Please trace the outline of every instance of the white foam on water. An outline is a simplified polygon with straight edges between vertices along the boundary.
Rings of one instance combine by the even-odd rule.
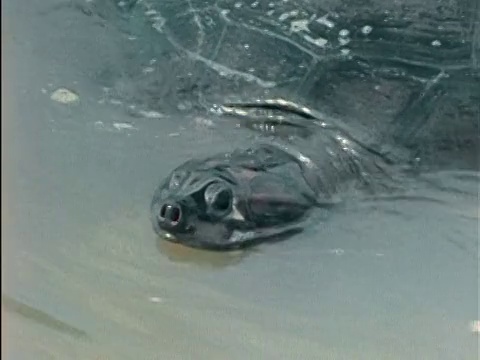
[[[294,17],[298,15],[298,10],[292,10],[292,11],[281,14],[279,18],[279,21],[284,21],[289,18],[292,17]]]
[[[316,20],[317,23],[324,25],[329,28],[333,28],[335,25],[335,23],[328,19],[328,15],[324,15]]]
[[[325,47],[325,46],[328,42],[328,40],[321,37],[316,38],[316,39],[308,35],[304,35],[304,39],[309,42],[319,47]]]
[[[366,24],[363,28],[362,26],[361,32],[365,35],[366,35],[370,34],[373,29],[371,26],[367,25]]]
[[[292,21],[290,25],[290,31],[294,33],[297,32],[303,31],[306,32],[310,32],[310,31],[309,27],[308,29],[309,21],[308,19],[304,19],[300,20]]]
[[[112,127],[113,126],[116,129],[120,131],[123,130],[135,130],[138,128],[135,128],[132,124],[126,123],[113,123]]]

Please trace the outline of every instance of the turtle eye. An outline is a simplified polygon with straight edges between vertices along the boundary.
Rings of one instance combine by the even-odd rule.
[[[225,184],[215,182],[208,185],[205,190],[204,194],[204,198],[207,206],[207,212],[212,215],[216,217],[221,217],[230,211],[232,204],[233,198],[233,194],[231,188]]]

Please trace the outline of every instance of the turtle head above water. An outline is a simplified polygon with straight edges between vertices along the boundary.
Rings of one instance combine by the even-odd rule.
[[[299,230],[301,222],[308,210],[315,205],[314,193],[304,179],[301,167],[289,156],[276,148],[265,146],[261,146],[254,148],[240,150],[203,159],[187,161],[175,169],[171,173],[156,190],[151,205],[151,217],[153,228],[158,235],[164,235],[166,240],[180,243],[192,247],[219,250],[242,248],[265,239]]]

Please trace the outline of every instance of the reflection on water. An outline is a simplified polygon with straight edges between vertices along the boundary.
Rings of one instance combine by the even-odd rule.
[[[187,247],[180,244],[173,243],[160,238],[156,242],[160,254],[164,254],[166,256],[172,261],[183,263],[192,263],[198,266],[204,266],[218,268],[228,267],[240,263],[245,255],[245,253],[252,250],[245,250],[222,252],[209,251]]]
[[[267,244],[243,252],[215,253],[182,247],[156,238],[149,222],[148,209],[154,187],[176,164],[191,157],[245,145],[251,138],[200,127],[194,113],[180,116],[131,117],[130,103],[109,103],[97,81],[107,83],[106,67],[118,87],[131,85],[128,72],[137,71],[129,61],[141,55],[151,61],[149,50],[127,55],[114,44],[132,41],[108,22],[114,15],[98,18],[79,14],[67,6],[54,13],[43,11],[43,3],[24,8],[15,2],[6,4],[6,54],[7,116],[1,127],[8,132],[6,154],[1,156],[7,180],[2,186],[2,245],[5,272],[2,276],[3,339],[7,345],[2,354],[11,359],[320,359],[468,359],[477,356],[478,334],[472,334],[468,324],[478,318],[478,172],[435,172],[405,184],[407,194],[402,198],[376,199],[339,206],[327,220],[313,216],[309,229],[287,241]],[[59,87],[73,88],[80,98],[76,107],[52,103],[49,94]],[[179,97],[202,92],[181,78],[180,89],[168,82],[166,88],[179,90]],[[148,90],[158,112],[165,103],[154,101],[160,81]],[[243,19],[236,13],[230,14],[238,24]],[[88,2],[100,7],[110,2]],[[170,92],[163,102],[175,99]],[[132,124],[132,128],[117,126],[113,124]],[[163,45],[152,41],[152,47]]]

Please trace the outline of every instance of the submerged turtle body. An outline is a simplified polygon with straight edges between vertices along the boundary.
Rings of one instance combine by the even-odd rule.
[[[118,1],[116,13],[112,8],[117,2],[105,0],[89,3],[102,18],[114,23],[132,39],[124,44],[129,61],[119,70],[118,79],[113,83],[112,93],[164,113],[198,113],[227,101],[251,101],[255,99],[283,98],[335,115],[345,121],[353,121],[355,127],[361,125],[371,131],[387,124],[412,131],[416,137],[428,137],[437,118],[441,116],[442,126],[435,125],[436,136],[444,136],[452,130],[461,131],[463,137],[471,125],[471,117],[480,102],[480,34],[478,0],[410,0],[399,2],[370,1],[359,5],[348,0],[314,2],[306,0],[238,1],[214,0]],[[104,77],[116,78],[110,63]],[[455,117],[454,126],[443,120],[448,112],[448,118]]]

